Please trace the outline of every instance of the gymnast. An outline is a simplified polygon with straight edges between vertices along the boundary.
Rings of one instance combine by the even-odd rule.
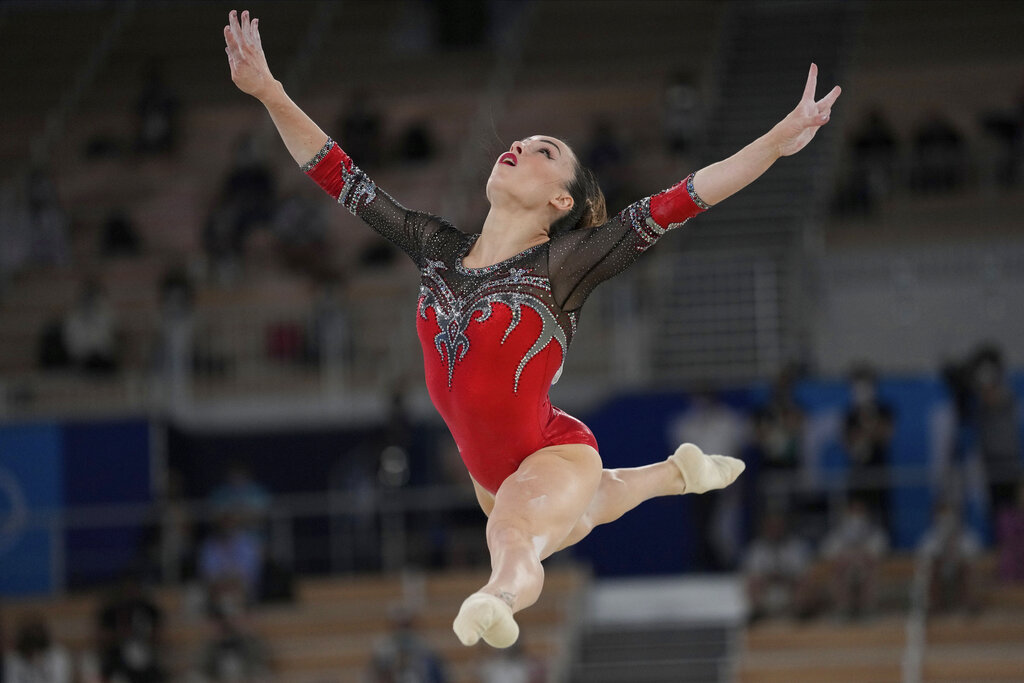
[[[598,284],[622,271],[666,233],[750,184],[779,158],[799,152],[828,121],[840,87],[815,102],[817,67],[811,64],[802,98],[796,108],[764,135],[730,157],[696,171],[671,188],[633,203],[615,217],[608,217],[599,184],[564,141],[549,135],[533,135],[514,142],[495,162],[485,188],[490,208],[479,234],[464,233],[441,217],[407,209],[382,190],[292,101],[270,71],[261,43],[258,19],[231,10],[224,34],[232,82],[264,105],[295,162],[332,197],[413,259],[422,275],[416,317],[429,395],[453,436],[487,518],[486,535],[492,570],[489,581],[463,602],[452,628],[467,647],[482,639],[492,647],[509,647],[519,638],[514,614],[537,601],[544,581],[543,559],[582,540],[595,527],[615,520],[644,501],[661,496],[704,492],[729,486],[744,469],[743,461],[723,455],[706,455],[694,444],[683,444],[664,461],[637,468],[603,469],[595,438],[585,424],[550,404],[549,389],[559,376],[583,303]]]

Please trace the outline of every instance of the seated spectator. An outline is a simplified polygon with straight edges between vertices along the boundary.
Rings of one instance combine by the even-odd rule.
[[[22,618],[15,632],[13,647],[4,658],[4,668],[0,677],[4,683],[71,683],[74,678],[70,656],[65,648],[53,642],[48,625],[41,615],[31,614]]]
[[[350,94],[347,107],[339,116],[335,126],[346,146],[346,152],[360,168],[367,170],[379,169],[383,161],[382,151],[384,147],[383,130],[383,119],[369,90],[363,87],[353,88]]]
[[[926,120],[921,123],[914,134],[912,167],[910,180],[912,189],[922,193],[932,193],[952,190],[958,188],[963,182],[966,175],[967,157],[966,146],[962,135],[948,119],[934,111]]]
[[[297,272],[314,276],[321,275],[328,272],[330,267],[330,251],[326,248],[327,236],[327,221],[320,202],[313,202],[303,196],[296,194],[284,198],[275,210],[271,224],[271,230],[275,238],[281,255],[286,265]]]
[[[202,542],[199,552],[199,574],[206,588],[211,608],[226,614],[242,609],[256,599],[261,583],[263,563],[263,543],[258,534],[244,526],[243,517],[233,512],[220,513],[213,533]]]
[[[389,618],[391,631],[387,637],[375,646],[370,667],[369,678],[372,683],[444,683],[449,680],[441,657],[416,631],[414,614],[407,608],[392,608]]]
[[[881,109],[873,107],[866,115],[859,127],[851,134],[849,143],[851,164],[849,171],[847,206],[851,211],[862,212],[869,212],[891,194],[898,158],[898,144],[895,135]]]
[[[137,578],[128,576],[122,583],[117,592],[102,605],[98,614],[100,671],[101,680],[122,683],[158,683],[167,679],[160,660],[162,614],[160,609],[145,591]]]
[[[102,228],[99,245],[100,252],[104,257],[133,256],[139,254],[141,246],[137,231],[129,215],[124,210],[115,210],[109,215]]]
[[[137,122],[136,149],[142,153],[160,153],[173,151],[177,138],[179,101],[177,96],[164,80],[162,65],[157,60],[153,60],[146,66],[145,79],[142,90],[136,104]]]
[[[210,494],[210,505],[216,514],[234,516],[247,528],[258,530],[262,525],[269,510],[271,499],[269,491],[253,477],[251,470],[243,461],[233,461],[228,466],[224,483]]]
[[[788,531],[785,517],[781,513],[771,512],[764,517],[760,534],[748,548],[743,564],[751,620],[778,616],[803,618],[809,615],[813,605],[813,588],[809,571],[813,558],[811,550],[803,540]]]
[[[894,430],[893,411],[887,404],[879,400],[876,374],[872,368],[863,365],[854,368],[850,375],[852,403],[845,417],[843,440],[849,460],[849,468],[847,482],[850,492],[867,504],[871,512],[887,530],[889,522],[887,468],[890,462],[890,451]]]
[[[246,238],[256,227],[270,224],[276,205],[276,189],[273,175],[262,157],[260,146],[252,133],[240,137],[236,145],[233,162],[226,177],[220,194],[206,221],[203,232],[203,244],[215,276],[219,279],[229,281],[237,275]]]
[[[666,87],[664,98],[664,130],[668,150],[675,155],[692,153],[694,144],[699,136],[702,125],[702,117],[699,94],[694,84],[692,74],[682,69],[674,73]]]
[[[872,520],[867,506],[862,499],[851,498],[837,526],[830,531],[822,542],[822,557],[828,563],[833,606],[838,615],[846,617],[861,617],[870,614],[876,607],[880,564],[888,550],[888,539],[884,530]]]
[[[999,509],[1013,504],[1017,485],[1024,478],[1017,403],[1007,378],[1001,350],[993,346],[984,346],[976,351],[972,365],[971,401],[974,426],[982,461],[988,481],[989,502],[994,515],[998,515]]]
[[[1020,482],[1018,486],[1015,505],[1011,507],[1004,507],[999,514],[997,522],[997,541],[999,552],[999,574],[1002,579],[1008,581],[1024,582],[1024,482]]]
[[[107,297],[103,287],[95,278],[84,281],[80,295],[74,306],[65,316],[63,322],[63,340],[69,360],[75,367],[89,372],[102,373],[110,373],[117,370],[119,361],[118,334],[118,323],[116,315]]]
[[[437,145],[428,120],[424,119],[411,122],[399,138],[398,153],[399,160],[407,164],[422,164],[434,159],[437,153]]]
[[[930,608],[944,611],[959,607],[975,612],[980,606],[978,598],[978,568],[977,563],[981,553],[981,540],[969,529],[964,526],[959,510],[947,501],[936,506],[932,525],[925,534],[918,547],[918,554],[921,560],[927,563],[930,574]]]
[[[479,679],[482,683],[543,683],[548,680],[545,674],[545,669],[542,662],[529,656],[523,651],[522,638],[510,647],[495,651],[492,656],[480,662]]]
[[[213,683],[254,683],[273,680],[273,671],[269,647],[248,624],[244,609],[236,612],[215,612],[210,619],[215,632],[212,638],[204,647],[200,661],[203,680]]]
[[[70,249],[68,233],[70,222],[60,201],[52,178],[48,173],[37,168],[30,173],[28,181],[28,217],[31,228],[31,263],[36,265],[55,266],[64,266],[70,262]]]

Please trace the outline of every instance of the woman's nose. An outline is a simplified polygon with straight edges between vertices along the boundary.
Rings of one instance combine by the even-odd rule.
[[[522,141],[517,141],[512,144],[510,151],[518,155],[522,155],[524,149]]]

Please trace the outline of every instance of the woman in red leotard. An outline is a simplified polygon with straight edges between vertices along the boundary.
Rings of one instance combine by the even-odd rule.
[[[496,647],[509,647],[519,635],[513,614],[535,603],[543,585],[542,559],[583,539],[596,525],[611,522],[646,500],[659,496],[703,492],[729,485],[745,467],[740,459],[708,454],[686,443],[667,459],[641,468],[604,470],[594,437],[585,424],[549,404],[548,390],[558,377],[584,301],[596,285],[622,271],[665,233],[750,184],[779,158],[800,151],[827,120],[840,88],[815,102],[816,68],[812,63],[801,102],[766,134],[727,159],[701,169],[673,187],[635,203],[610,219],[595,179],[565,142],[551,136],[533,136],[517,141],[496,160],[485,189],[491,207],[479,235],[463,233],[442,218],[406,209],[374,184],[330,138],[294,104],[270,72],[261,45],[257,19],[231,11],[224,33],[233,83],[265,105],[288,150],[303,170],[338,202],[408,254],[421,270],[421,286],[416,319],[429,395],[455,439],[488,520],[486,535],[493,568],[489,582],[465,600],[452,627],[466,646],[482,640]]]

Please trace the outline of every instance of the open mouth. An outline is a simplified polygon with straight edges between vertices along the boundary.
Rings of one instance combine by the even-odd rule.
[[[517,164],[517,158],[514,154],[510,152],[506,152],[499,157],[498,163],[505,164],[515,167]]]

